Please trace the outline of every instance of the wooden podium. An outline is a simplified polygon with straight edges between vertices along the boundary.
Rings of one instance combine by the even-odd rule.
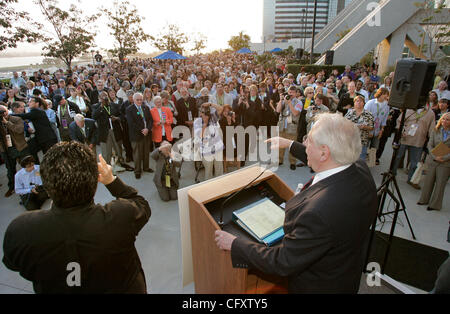
[[[233,268],[231,261],[231,253],[220,250],[215,243],[215,231],[220,229],[217,223],[205,206],[212,201],[220,199],[243,188],[261,173],[263,169],[259,167],[252,167],[218,179],[202,186],[191,189],[188,193],[191,236],[194,279],[196,294],[225,294],[268,293],[286,293],[286,288],[280,288],[280,282],[286,281],[281,278],[270,280],[264,279],[260,276],[249,274],[249,270]],[[255,186],[265,181],[285,202],[294,196],[292,189],[287,185],[274,173],[268,170],[251,185]]]

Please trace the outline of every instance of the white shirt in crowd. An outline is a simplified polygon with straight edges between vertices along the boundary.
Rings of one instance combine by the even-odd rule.
[[[445,98],[445,99],[450,100],[450,91],[448,90],[441,91],[438,89],[433,90],[435,91],[438,96],[438,100]]]

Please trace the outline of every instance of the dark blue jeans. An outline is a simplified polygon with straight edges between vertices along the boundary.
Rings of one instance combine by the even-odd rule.
[[[400,161],[403,157],[406,151],[407,150],[408,150],[410,159],[410,165],[408,175],[408,181],[410,181],[417,167],[417,164],[420,160],[423,151],[423,147],[417,147],[408,145],[404,145],[402,144],[399,149],[394,165],[393,172],[394,175],[396,175],[397,169],[399,165]]]

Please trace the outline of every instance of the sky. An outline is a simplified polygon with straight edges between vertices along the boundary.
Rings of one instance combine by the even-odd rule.
[[[189,0],[128,0],[135,5],[139,12],[145,19],[142,24],[143,29],[150,35],[157,35],[167,24],[177,24],[182,31],[188,34],[199,32],[207,36],[207,47],[203,52],[228,48],[227,40],[243,31],[251,37],[252,42],[261,42],[263,23],[263,0]],[[112,48],[113,39],[109,34],[105,20],[99,20],[96,41],[98,48]],[[80,0],[79,6],[85,14],[95,13],[100,6],[112,7],[113,0]],[[30,0],[20,0],[16,8],[29,12],[31,17],[38,21],[42,22],[42,16],[37,6]],[[148,53],[158,50],[149,43],[141,45],[141,52]],[[78,0],[58,0],[62,8],[66,8],[72,3],[76,4]],[[41,46],[21,45],[19,49],[29,49],[39,51]]]

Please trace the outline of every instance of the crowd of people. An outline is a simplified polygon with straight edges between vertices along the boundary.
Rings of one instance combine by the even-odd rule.
[[[279,152],[278,165],[283,166],[287,149],[290,171],[308,165],[316,174],[286,206],[285,236],[279,246],[269,247],[251,242],[223,231],[214,234],[218,249],[229,251],[233,267],[254,269],[288,278],[288,291],[292,293],[358,293],[369,228],[377,214],[377,196],[375,183],[366,160],[379,164],[387,139],[399,128],[400,110],[388,106],[393,80],[393,72],[382,80],[378,75],[376,65],[348,67],[343,71],[308,73],[302,68],[297,77],[288,71],[285,58],[277,58],[277,68],[268,70],[256,63],[253,55],[220,53],[192,57],[187,60],[163,61],[137,59],[123,63],[104,63],[98,57],[95,65],[77,66],[68,73],[59,70],[52,74],[41,69],[28,78],[26,72],[14,73],[8,85],[0,87],[0,153],[8,172],[8,198],[15,192],[28,212],[13,220],[5,234],[3,264],[32,282],[37,293],[147,293],[146,278],[134,244],[137,235],[150,218],[151,210],[147,200],[132,187],[125,184],[113,172],[134,171],[136,180],[140,180],[143,172],[153,173],[153,181],[162,201],[176,200],[183,160],[173,146],[191,136],[197,170],[204,168],[204,180],[224,174],[229,156],[238,167],[246,162],[254,149],[251,136],[271,144],[271,150]],[[438,75],[425,107],[406,111],[406,120],[393,170],[408,166],[408,184],[417,189],[419,185],[412,181],[418,162],[427,158],[427,172],[418,205],[428,205],[428,210],[440,210],[450,172],[450,154],[442,154],[450,145],[450,114],[448,110],[448,84]],[[93,203],[98,183],[102,183],[117,200],[104,205]],[[66,272],[75,260],[82,269],[78,283],[69,281]],[[257,130],[244,134],[244,145],[226,131],[228,127]],[[50,211],[37,211],[49,197],[53,202]],[[150,159],[156,163],[154,171],[150,166]],[[23,168],[16,174],[18,162]],[[409,151],[406,166],[404,158]]]
[[[40,69],[28,77],[26,72],[14,73],[8,86],[1,86],[0,97],[3,112],[1,154],[8,171],[9,188],[5,196],[10,197],[15,191],[16,164],[29,155],[33,156],[35,165],[39,165],[39,152],[44,153],[57,142],[74,140],[86,144],[97,154],[98,146],[107,163],[113,163],[115,171],[134,171],[136,179],[140,179],[143,172],[153,173],[150,164],[150,158],[157,160],[162,157],[172,160],[160,147],[174,144],[181,136],[172,132],[176,126],[187,126],[200,146],[200,164],[195,167],[205,169],[204,180],[223,174],[227,164],[223,159],[229,142],[234,151],[230,153],[241,167],[252,148],[247,134],[244,152],[236,152],[236,137],[226,138],[226,128],[241,126],[245,128],[252,126],[260,131],[258,137],[271,137],[271,127],[277,127],[280,136],[302,142],[313,126],[317,115],[324,112],[338,112],[357,125],[360,130],[362,148],[360,158],[366,160],[368,155],[375,158],[374,163],[379,164],[387,140],[396,129],[400,110],[389,107],[388,103],[394,72],[382,79],[378,74],[376,65],[347,66],[342,74],[336,69],[331,72],[308,73],[302,68],[296,77],[288,71],[285,58],[277,57],[277,68],[267,69],[257,64],[253,55],[225,53],[196,56],[185,60],[167,60],[137,59],[121,63],[114,61],[107,63],[99,61],[94,65],[75,66],[69,74],[60,69],[54,73]],[[449,93],[447,83],[438,75],[426,107],[409,113],[395,170],[403,165],[404,151],[409,150],[408,164],[409,168],[408,182],[415,188],[421,188],[410,180],[425,151],[433,160],[448,168],[448,157],[434,159],[425,145],[436,124],[448,111]],[[171,189],[179,180],[165,178],[166,174],[173,177],[172,170],[166,167],[163,175],[157,171],[156,185]],[[289,166],[292,171],[305,165],[289,154]],[[284,163],[285,149],[279,149],[279,166]],[[438,123],[446,134],[445,122]],[[432,209],[440,209],[436,204]]]

